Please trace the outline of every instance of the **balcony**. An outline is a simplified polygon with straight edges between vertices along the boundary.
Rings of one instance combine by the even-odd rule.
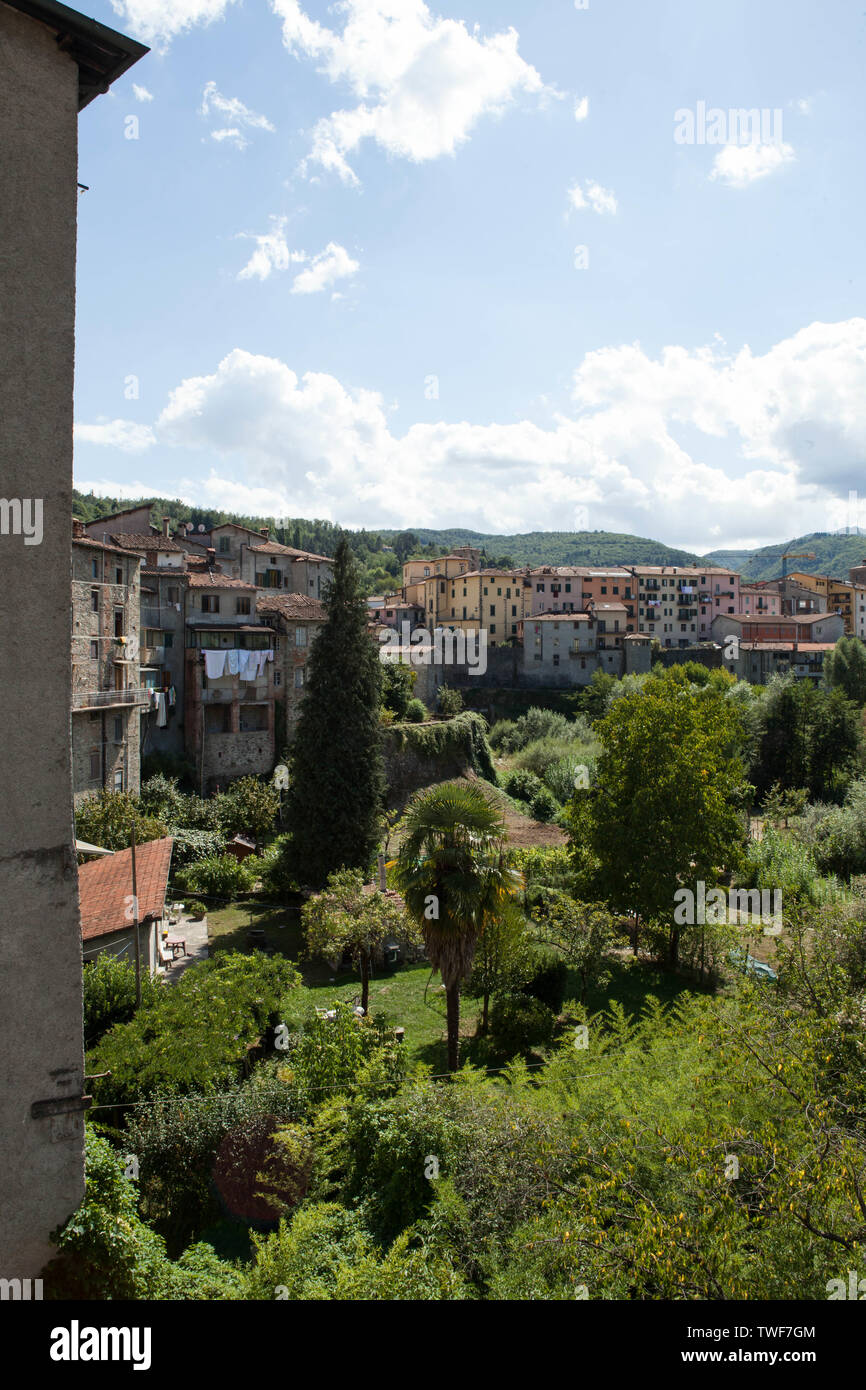
[[[115,706],[129,706],[146,705],[149,701],[149,693],[146,689],[135,687],[128,687],[118,690],[102,690],[92,691],[72,690],[72,710],[105,708]]]

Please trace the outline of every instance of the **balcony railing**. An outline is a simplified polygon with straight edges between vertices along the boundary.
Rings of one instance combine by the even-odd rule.
[[[134,687],[128,687],[118,690],[106,690],[90,691],[74,690],[72,696],[72,709],[103,708],[111,706],[133,705],[146,705],[149,701],[149,692],[145,689]]]

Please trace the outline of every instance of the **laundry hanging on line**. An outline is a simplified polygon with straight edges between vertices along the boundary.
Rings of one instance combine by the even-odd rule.
[[[203,652],[206,675],[210,679],[219,679],[224,673],[227,654],[226,650],[212,649],[208,649]]]

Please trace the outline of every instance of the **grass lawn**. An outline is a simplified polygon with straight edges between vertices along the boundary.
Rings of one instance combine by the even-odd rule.
[[[209,945],[212,956],[222,950],[249,950],[245,932],[251,927],[264,930],[266,943],[297,963],[305,982],[297,996],[300,1015],[310,1007],[331,1007],[334,1001],[353,1001],[360,993],[360,976],[353,970],[340,970],[335,976],[325,963],[299,960],[304,945],[297,911],[254,903],[240,902],[208,914]],[[405,1027],[405,1042],[411,1063],[422,1062],[433,1066],[436,1072],[446,1071],[445,1000],[438,975],[431,978],[430,965],[424,962],[375,975],[370,981],[370,1014],[384,1013],[389,1024]],[[461,1034],[468,1038],[474,1033],[480,1008],[474,1000],[465,999],[461,1006]]]
[[[264,931],[267,944],[297,963],[305,983],[297,994],[299,1016],[312,1007],[331,1007],[336,1000],[352,1002],[360,993],[360,978],[354,970],[341,970],[334,975],[326,963],[299,960],[304,945],[297,910],[250,902],[238,902],[208,915],[208,932],[211,955],[223,950],[249,950],[246,933],[250,926]],[[445,1032],[446,1024],[445,999],[438,975],[432,978],[429,964],[421,963],[378,974],[370,982],[370,1014],[383,1013],[391,1026],[403,1026],[410,1065],[419,1062],[432,1065],[436,1074],[447,1070]],[[602,1011],[612,999],[620,1002],[629,1016],[639,1016],[647,994],[654,994],[664,1005],[674,1002],[683,992],[697,990],[693,982],[626,955],[613,957],[610,982],[602,989],[591,989],[586,1003],[591,1014]],[[462,1057],[471,1061],[479,1050],[474,1040],[481,1002],[464,997],[461,1002]],[[566,999],[578,999],[581,987],[576,972],[569,971]]]

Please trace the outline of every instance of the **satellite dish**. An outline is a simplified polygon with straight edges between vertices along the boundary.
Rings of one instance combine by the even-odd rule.
[[[278,764],[274,771],[273,783],[276,789],[281,790],[288,789],[289,785],[289,768],[284,764]]]
[[[197,528],[198,532],[203,533],[205,532],[206,528],[204,524],[200,523]]]

